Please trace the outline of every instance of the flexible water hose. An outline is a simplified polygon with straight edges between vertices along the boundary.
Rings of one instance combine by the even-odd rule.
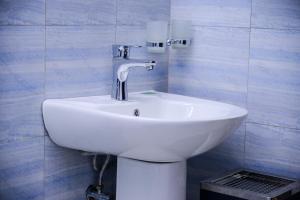
[[[93,169],[96,171],[98,171],[97,162],[97,154],[95,154],[93,158]]]
[[[110,155],[108,154],[107,153],[105,161],[103,165],[99,174],[99,180],[98,185],[101,186],[102,186],[102,180],[103,174],[108,164],[110,159]]]

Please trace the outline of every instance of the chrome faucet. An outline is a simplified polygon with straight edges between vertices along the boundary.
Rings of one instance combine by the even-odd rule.
[[[156,61],[139,61],[135,60],[132,62],[128,62],[132,60],[129,59],[130,53],[130,48],[139,48],[142,46],[133,46],[117,45],[113,45],[113,81],[111,97],[114,99],[121,101],[125,101],[128,100],[127,81],[129,70],[132,68],[138,67],[142,67],[147,68],[145,69],[149,71],[153,69],[156,64]]]

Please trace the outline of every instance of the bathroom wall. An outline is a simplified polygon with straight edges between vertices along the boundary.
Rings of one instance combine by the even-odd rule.
[[[188,200],[194,200],[199,199],[199,182],[205,178],[216,175],[224,171],[242,167],[263,171],[295,178],[300,178],[300,53],[300,1],[296,0],[231,0],[227,1],[209,0],[171,0],[171,19],[192,20],[193,24],[193,42],[191,48],[184,50],[171,50],[169,68],[169,92],[205,98],[234,104],[248,109],[249,113],[248,118],[241,128],[220,146],[209,152],[188,160],[188,183],[187,192]]]
[[[91,169],[90,158],[82,156],[78,151],[69,150],[56,146],[49,138],[43,126],[41,111],[41,102],[47,98],[54,98],[109,94],[111,83],[111,44],[116,43],[143,44],[145,40],[145,22],[152,20],[170,20],[170,0],[30,0],[24,1],[12,0],[6,1],[0,0],[0,199],[30,199],[65,200],[84,199],[84,192],[87,186],[95,181],[96,175]],[[199,199],[199,182],[203,179],[234,168],[245,167],[300,179],[300,78],[300,2],[296,0],[230,0],[226,1],[208,0],[171,0],[171,19],[184,19],[193,21],[193,42],[191,48],[180,50],[170,50],[170,54],[152,55],[144,52],[136,57],[153,58],[159,62],[155,70],[150,72],[139,69],[130,74],[129,87],[130,91],[153,89],[227,102],[247,108],[249,112],[248,118],[241,128],[221,145],[208,153],[188,160],[188,200]],[[108,181],[109,187],[113,187],[113,181]],[[115,173],[111,172],[107,175],[112,178]]]
[[[14,0],[2,1],[0,3],[0,164],[0,199],[69,200],[84,200],[84,192],[87,186],[95,181],[96,176],[91,167],[90,158],[82,156],[80,152],[66,149],[57,146],[49,139],[43,125],[41,111],[41,104],[44,99],[51,98],[72,97],[90,95],[102,95],[110,93],[112,77],[111,45],[115,43],[140,44],[145,43],[145,22],[152,20],[170,20],[170,2],[157,0],[49,0],[30,0],[24,1]],[[167,91],[167,72],[168,55],[149,55],[144,52],[136,57],[153,58],[158,61],[158,65],[154,71],[137,70],[130,74],[129,87],[130,91],[139,90],[154,89],[162,91]],[[113,186],[113,181],[109,181],[109,187]]]

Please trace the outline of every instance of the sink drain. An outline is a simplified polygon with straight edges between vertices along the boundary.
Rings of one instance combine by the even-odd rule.
[[[138,117],[139,115],[140,117],[140,113],[138,109],[134,109],[134,116]]]

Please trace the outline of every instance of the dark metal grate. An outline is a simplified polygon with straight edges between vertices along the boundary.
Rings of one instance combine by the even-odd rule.
[[[263,194],[267,194],[286,186],[294,182],[295,181],[280,178],[266,175],[264,175],[252,172],[245,171],[242,171],[238,172],[214,181],[214,183],[218,185],[230,187],[238,189],[246,190]]]
[[[291,199],[299,199],[300,191],[300,184],[299,180],[292,179],[288,179],[271,175],[263,174],[253,171],[243,170],[239,170],[234,172],[228,173],[224,175],[217,178],[211,178],[207,180],[201,182],[201,190],[229,196],[233,197],[237,197],[241,199],[254,200],[283,200],[290,199],[290,197],[294,197]]]

